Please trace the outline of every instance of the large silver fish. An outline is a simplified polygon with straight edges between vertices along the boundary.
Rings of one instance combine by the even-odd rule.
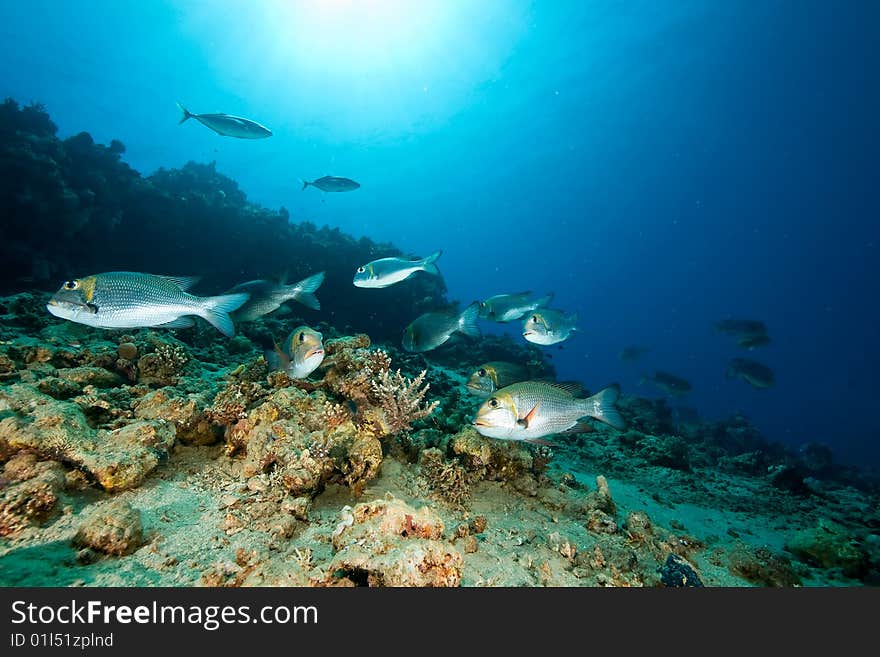
[[[148,327],[185,328],[194,325],[193,316],[202,317],[227,336],[234,336],[235,329],[229,314],[248,300],[248,294],[242,293],[210,297],[198,297],[185,292],[199,280],[194,278],[162,276],[132,272],[109,272],[66,281],[48,303],[47,308],[52,315],[78,323],[101,328],[131,328]]]
[[[356,190],[361,186],[355,181],[348,178],[331,176],[328,175],[310,182],[302,180],[303,185],[301,190],[305,190],[309,186],[313,186],[325,192],[344,192]]]
[[[204,114],[196,114],[189,112],[183,105],[177,103],[183,113],[179,123],[183,123],[192,117],[207,127],[221,135],[244,139],[258,139],[272,136],[271,130],[252,120],[222,113]]]
[[[605,423],[619,430],[624,429],[624,423],[615,405],[619,395],[619,386],[612,385],[585,399],[576,396],[581,390],[579,385],[536,381],[525,381],[508,386],[497,391],[481,405],[473,424],[480,434],[491,438],[538,443],[547,443],[541,439],[548,435],[591,431],[591,426],[582,420],[589,417]]]
[[[232,314],[236,321],[252,321],[262,316],[273,312],[287,301],[294,300],[312,309],[320,309],[320,303],[314,293],[321,285],[325,276],[325,272],[320,272],[291,285],[286,285],[283,280],[279,282],[264,280],[255,280],[239,284],[230,289],[226,294],[246,293],[250,295],[248,301]]]
[[[287,373],[290,378],[301,379],[306,377],[314,371],[323,361],[325,353],[322,340],[322,334],[306,326],[300,326],[293,330],[282,345],[275,345],[274,351],[266,351],[265,356],[271,370],[281,370]]]
[[[480,337],[480,332],[477,326],[479,307],[479,302],[474,302],[460,314],[447,312],[432,312],[421,315],[409,325],[405,329],[402,343],[405,350],[411,352],[424,352],[437,348],[449,340],[453,333],[459,332],[472,337]]]
[[[528,316],[523,324],[523,336],[527,341],[544,346],[552,345],[564,341],[576,330],[577,314],[569,314],[561,311],[549,309],[541,309]]]
[[[530,299],[532,293],[529,291],[512,294],[500,294],[491,297],[482,302],[480,316],[485,319],[503,323],[519,319],[525,315],[547,306],[553,299],[552,293],[538,299]]]
[[[353,279],[353,283],[356,287],[365,288],[384,288],[407,279],[412,275],[420,271],[439,276],[440,272],[435,263],[438,258],[442,255],[442,251],[438,251],[422,259],[413,261],[397,257],[384,258],[372,261],[358,268]]]

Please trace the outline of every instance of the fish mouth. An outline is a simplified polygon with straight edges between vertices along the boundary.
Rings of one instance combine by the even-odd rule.
[[[473,426],[487,427],[491,426],[491,424],[483,419],[477,418],[472,423]]]
[[[322,348],[314,348],[316,349],[312,349],[307,352],[305,358],[310,358],[319,355],[323,355],[324,353],[324,349]]]
[[[535,332],[530,330],[528,331],[524,331],[523,334],[524,337],[532,335],[535,335]]]

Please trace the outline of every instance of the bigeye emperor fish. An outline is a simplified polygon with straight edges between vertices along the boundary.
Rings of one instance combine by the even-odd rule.
[[[402,346],[407,351],[417,353],[432,350],[447,342],[455,332],[461,333],[470,337],[480,337],[480,332],[477,324],[479,308],[479,302],[474,302],[461,313],[447,312],[431,312],[423,314],[406,327],[403,337]]]
[[[200,317],[211,324],[227,337],[234,335],[235,329],[229,314],[244,304],[250,296],[245,293],[230,294],[210,297],[200,297],[185,292],[198,282],[199,278],[163,276],[133,272],[109,272],[66,281],[47,304],[48,311],[57,317],[96,328],[139,328],[143,327],[186,328],[194,325],[194,317]]]
[[[325,272],[320,272],[291,285],[286,285],[284,278],[279,282],[264,280],[255,280],[239,284],[230,289],[226,294],[246,293],[250,295],[248,301],[232,314],[237,321],[251,321],[275,311],[283,304],[291,300],[297,301],[309,308],[316,310],[320,309],[320,303],[315,293],[325,279]]]
[[[552,293],[538,299],[531,300],[531,291],[512,294],[500,294],[491,297],[482,302],[480,316],[485,319],[502,323],[513,321],[521,318],[525,315],[547,306],[553,299]]]
[[[576,330],[577,314],[571,314],[560,311],[545,308],[534,312],[526,318],[523,324],[523,336],[527,341],[544,346],[552,345],[563,341],[570,337],[571,333]]]
[[[353,281],[354,286],[362,288],[385,288],[405,280],[417,272],[423,272],[434,275],[440,276],[440,272],[435,263],[443,253],[439,250],[434,253],[422,259],[412,261],[397,257],[389,257],[372,261],[360,267],[356,271]]]
[[[196,120],[220,135],[244,139],[258,139],[272,136],[271,130],[252,120],[222,113],[204,114],[193,114],[182,105],[177,103],[182,112],[182,117],[178,123],[182,123],[192,118]]]
[[[523,381],[529,378],[528,370],[524,366],[513,363],[500,361],[494,361],[482,364],[471,374],[466,384],[468,389],[471,393],[481,397],[489,396],[497,390],[517,382]]]
[[[294,329],[280,346],[276,344],[274,350],[266,351],[265,356],[270,369],[284,371],[290,378],[297,379],[305,378],[315,370],[323,361],[325,353],[321,333],[307,326],[301,326]]]
[[[585,418],[591,418],[609,425],[618,430],[624,430],[625,424],[615,405],[620,395],[619,387],[614,384],[587,398],[579,398],[583,391],[579,384],[536,381],[526,381],[513,384],[495,392],[482,404],[473,422],[475,429],[483,436],[504,440],[521,441],[539,444],[549,444],[543,438],[550,435],[582,433],[593,430]]]

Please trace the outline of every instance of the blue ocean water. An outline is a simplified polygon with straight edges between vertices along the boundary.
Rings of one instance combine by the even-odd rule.
[[[876,308],[878,271],[877,121],[878,117],[876,3],[683,1],[678,2],[364,1],[158,2],[0,2],[0,95],[45,104],[64,137],[87,129],[98,142],[124,141],[126,161],[144,173],[193,161],[213,161],[257,203],[290,209],[291,217],[394,243],[416,255],[444,249],[440,265],[452,297],[465,302],[506,291],[554,291],[555,306],[579,313],[581,332],[551,353],[560,377],[579,379],[593,389],[618,380],[625,391],[661,396],[661,391],[637,384],[642,374],[657,368],[688,378],[694,389],[684,401],[709,419],[744,413],[772,439],[796,445],[814,440],[829,443],[844,462],[880,462],[875,393],[880,325]],[[253,118],[274,130],[271,140],[226,140],[193,122],[179,126],[178,100],[195,112],[224,112]],[[711,330],[712,322],[729,317],[765,320],[774,342],[748,355]],[[728,358],[745,355],[767,363],[776,373],[775,387],[763,391],[724,377]],[[353,177],[363,185],[356,193],[325,195],[298,182],[327,174]],[[642,362],[622,363],[616,356],[629,343],[652,347]]]

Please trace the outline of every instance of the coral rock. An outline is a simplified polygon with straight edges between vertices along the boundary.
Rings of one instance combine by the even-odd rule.
[[[827,568],[840,568],[847,577],[858,578],[864,576],[867,572],[869,564],[868,556],[858,543],[850,536],[845,528],[835,523],[823,519],[819,521],[817,527],[797,532],[786,544],[786,549],[793,553],[797,558],[811,565]]]
[[[183,442],[198,445],[208,445],[217,442],[222,436],[220,429],[211,422],[204,411],[205,401],[193,395],[186,397],[173,397],[168,389],[160,389],[141,398],[135,406],[135,417],[151,420],[163,419],[174,423],[177,431],[177,438]]]
[[[140,512],[121,500],[102,505],[88,514],[75,534],[73,542],[77,546],[113,555],[121,555],[130,554],[143,544],[143,533]]]

